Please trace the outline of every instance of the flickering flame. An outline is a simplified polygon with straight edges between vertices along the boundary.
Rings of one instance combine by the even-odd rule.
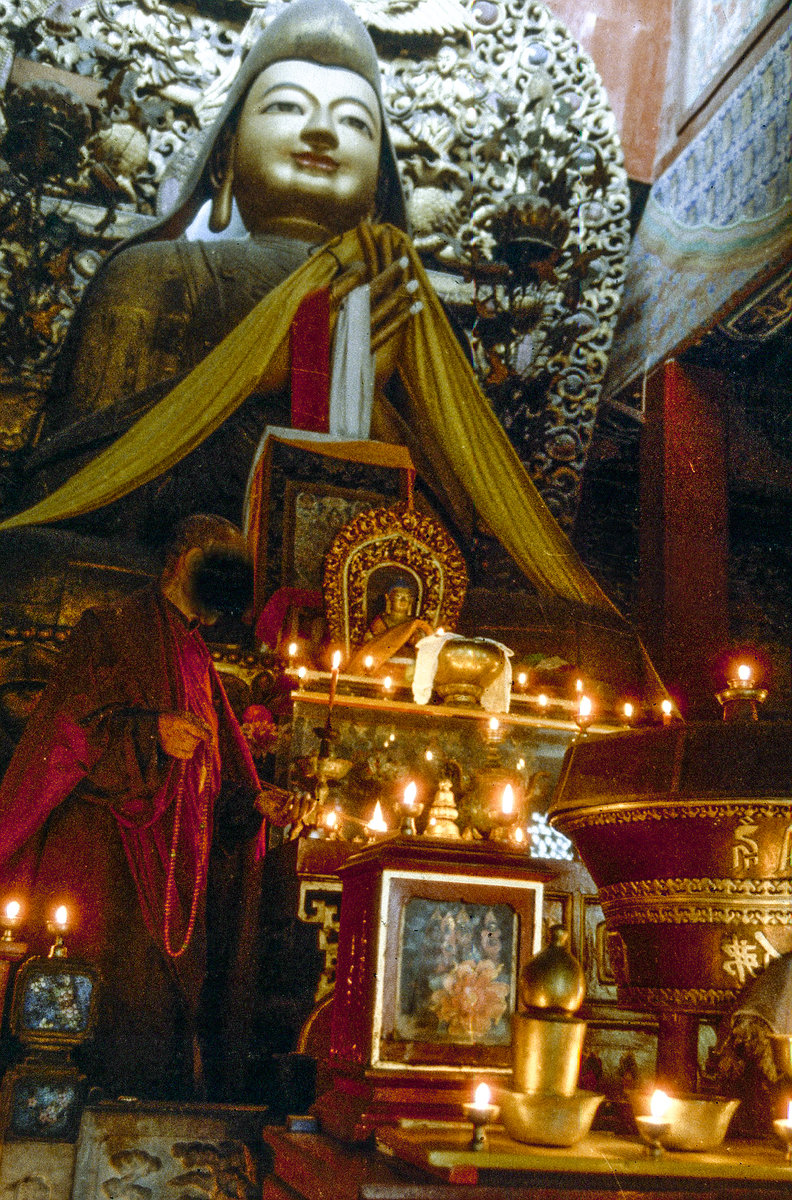
[[[417,786],[414,781],[410,781],[405,788],[403,800],[404,806],[410,808],[414,805],[417,793]]]
[[[379,801],[376,801],[375,808],[372,817],[366,826],[367,830],[372,833],[385,833],[389,830],[383,814],[381,806]]]
[[[290,658],[296,656],[298,650],[298,646],[296,642],[291,642],[288,647],[288,653]]]
[[[499,727],[499,720],[495,717],[491,717],[489,721],[489,728],[492,733],[498,732]]]
[[[65,905],[61,905],[54,911],[54,923],[64,931],[68,923],[68,911]]]
[[[592,712],[592,701],[587,695],[581,695],[578,706],[578,713],[580,718],[587,718],[591,716]]]
[[[437,628],[435,632],[438,637],[444,636],[444,630],[442,626]]]
[[[541,707],[546,707],[548,703],[548,698],[546,694],[543,693],[538,696],[538,702]]]
[[[624,717],[629,720],[633,717],[634,713],[634,707],[632,703],[628,701],[624,703],[623,710]]]
[[[369,654],[365,656],[364,661],[364,667],[367,672],[373,668],[374,662],[373,656]]]
[[[752,672],[751,667],[745,663],[741,663],[737,668],[737,676],[741,683],[745,684],[751,682]]]
[[[581,694],[583,690],[583,682],[582,678],[577,678],[575,684],[576,691]]]
[[[514,831],[514,841],[519,844],[523,842],[525,835],[521,827],[517,827]]]
[[[514,797],[512,785],[507,783],[504,788],[501,804],[501,810],[504,815],[510,815],[514,813]]]
[[[326,828],[330,829],[334,829],[338,822],[338,813],[332,809],[325,814],[324,821]]]
[[[339,670],[341,661],[341,650],[335,650],[332,656],[332,668],[333,672],[337,672]]]
[[[4,909],[6,918],[10,921],[15,921],[19,916],[21,909],[20,901],[15,900],[9,900]]]
[[[489,1086],[485,1083],[481,1083],[475,1088],[474,1101],[474,1107],[478,1109],[486,1109],[491,1104],[491,1092]]]
[[[527,674],[524,672],[520,672],[518,675],[518,683],[520,687],[525,687],[527,683]]]
[[[524,758],[519,758],[516,764],[516,770],[523,770],[525,767],[525,762]]]
[[[665,717],[670,717],[672,712],[673,707],[672,702],[668,699],[664,699],[661,704],[661,711]]]
[[[304,666],[300,666],[297,671],[297,675],[300,680],[303,680],[306,676],[307,672],[307,668]]]
[[[392,679],[389,675],[384,677],[383,682],[383,690],[387,692],[391,689],[392,685]]]
[[[665,1117],[669,1109],[671,1102],[670,1097],[663,1091],[658,1089],[653,1092],[650,1101],[650,1111],[651,1117],[655,1120],[660,1120]]]
[[[427,762],[433,761],[434,756],[432,750],[428,749],[425,753],[425,758]]]

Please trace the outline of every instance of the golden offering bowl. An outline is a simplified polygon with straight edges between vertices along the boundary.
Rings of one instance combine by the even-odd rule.
[[[313,773],[316,777],[328,781],[339,781],[345,777],[352,765],[352,761],[329,757],[323,758],[313,755],[310,760]]]
[[[482,694],[490,684],[494,682],[503,666],[503,651],[493,644],[473,639],[453,639],[445,643],[439,652],[433,690],[447,703],[462,704],[474,704],[479,702]]]
[[[664,1148],[671,1150],[700,1152],[714,1149],[722,1143],[733,1115],[740,1103],[739,1099],[700,1095],[684,1095],[669,1098],[668,1107],[661,1120],[670,1127],[660,1139]],[[640,1117],[646,1117],[649,1106],[649,1097],[644,1093],[631,1093],[629,1097],[637,1125]]]
[[[568,1097],[550,1094],[531,1094],[503,1089],[497,1096],[500,1105],[501,1119],[510,1137],[517,1141],[538,1145],[566,1147],[576,1144],[588,1134],[596,1112],[604,1096],[581,1090]]]

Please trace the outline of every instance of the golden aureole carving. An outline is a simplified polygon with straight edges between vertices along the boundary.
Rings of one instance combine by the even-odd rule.
[[[369,606],[371,583],[375,573],[388,568],[409,578],[415,588],[417,598],[415,615],[432,625],[451,630],[455,628],[466,593],[468,578],[464,560],[454,541],[437,519],[418,512],[405,501],[391,507],[367,510],[360,514],[337,534],[326,557],[324,572],[324,594],[329,632],[332,640],[343,646],[347,655],[363,643],[371,620]]]

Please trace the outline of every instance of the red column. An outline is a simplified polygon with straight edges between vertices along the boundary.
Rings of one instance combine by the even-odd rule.
[[[723,380],[719,373],[670,362],[655,371],[647,382],[645,422],[641,451],[641,537],[640,620],[643,639],[663,678],[686,716],[718,716],[714,693],[718,684],[716,669],[728,639],[728,508],[725,440],[721,404]]]

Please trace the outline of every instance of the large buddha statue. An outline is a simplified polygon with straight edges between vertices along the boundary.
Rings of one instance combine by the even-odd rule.
[[[70,330],[37,446],[29,461],[26,508],[1,528],[68,520],[105,536],[150,540],[160,524],[200,508],[238,519],[255,449],[266,426],[293,424],[288,387],[291,357],[293,391],[298,357],[302,392],[319,374],[341,301],[358,283],[370,284],[374,388],[368,436],[376,442],[407,446],[421,480],[463,538],[473,528],[473,515],[496,535],[539,592],[613,611],[540,499],[484,397],[409,239],[394,154],[384,120],[376,51],[366,29],[342,0],[292,0],[248,53],[218,119],[209,131],[173,214],[111,255],[89,288]],[[193,242],[181,237],[201,203],[212,197],[211,228],[223,231],[235,200],[249,236]],[[294,317],[306,333],[295,345]]]
[[[582,620],[604,632],[596,670],[607,674],[615,645],[637,687],[658,683],[636,639],[579,559],[535,489],[484,395],[406,231],[405,205],[383,109],[377,53],[365,26],[342,0],[291,0],[248,53],[217,119],[206,134],[174,210],[150,230],[115,249],[84,294],[64,347],[39,437],[30,457],[20,510],[0,523],[0,531],[19,530],[14,539],[0,538],[0,578],[11,578],[10,566],[25,557],[37,599],[47,592],[43,581],[69,539],[69,564],[87,561],[73,539],[91,535],[90,564],[123,554],[124,565],[138,560],[178,519],[194,511],[213,511],[238,522],[266,428],[296,427],[315,439],[334,435],[363,447],[370,463],[405,446],[422,487],[464,546],[478,525],[496,536],[537,593],[542,614],[560,608],[566,628]],[[210,199],[212,239],[194,241],[184,236],[198,210]],[[234,200],[247,233],[244,238],[226,236]],[[0,583],[0,608],[20,607],[18,591]],[[357,415],[349,429],[333,410],[339,397]],[[347,348],[340,389],[335,374],[340,343]]]

